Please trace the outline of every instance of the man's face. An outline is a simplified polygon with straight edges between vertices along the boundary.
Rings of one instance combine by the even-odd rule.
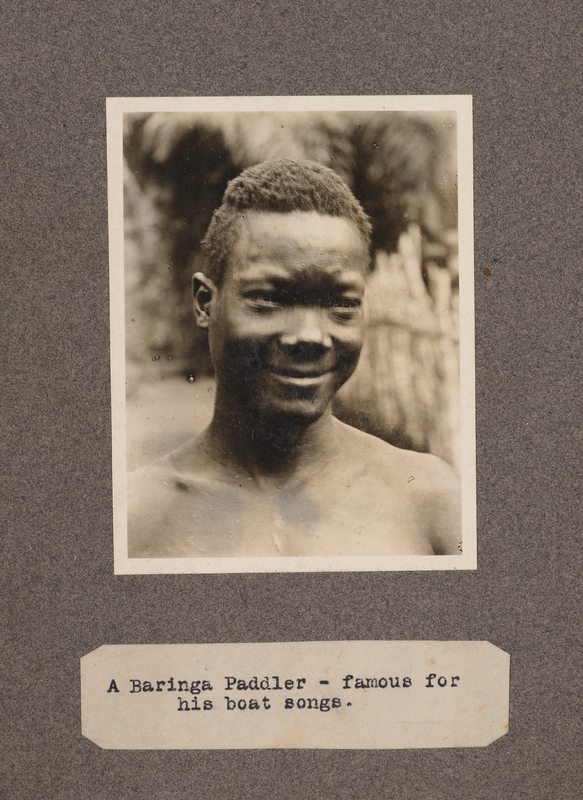
[[[285,418],[307,423],[320,417],[336,392],[355,370],[362,344],[363,300],[368,254],[356,226],[348,220],[312,212],[272,213],[249,212],[240,223],[240,232],[220,289],[215,290],[209,310],[209,344],[219,386],[258,416]]]

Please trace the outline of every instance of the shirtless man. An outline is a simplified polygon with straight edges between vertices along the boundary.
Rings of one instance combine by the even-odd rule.
[[[129,557],[363,556],[457,554],[460,537],[459,487],[450,467],[434,456],[402,450],[340,422],[331,415],[331,400],[356,367],[363,338],[363,297],[369,261],[370,223],[359,204],[336,173],[318,164],[281,159],[251,167],[230,183],[204,240],[205,272],[194,275],[194,311],[197,325],[208,332],[210,352],[216,373],[216,397],[213,420],[203,434],[131,477],[129,492]]]

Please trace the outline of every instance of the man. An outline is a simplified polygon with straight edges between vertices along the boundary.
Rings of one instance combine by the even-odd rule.
[[[203,242],[206,270],[194,276],[194,311],[197,325],[208,332],[210,352],[216,373],[216,400],[212,422],[201,435],[130,478],[129,494],[129,557],[180,557],[331,556],[457,554],[460,537],[459,488],[450,468],[434,456],[401,450],[338,421],[331,415],[331,402],[337,390],[354,372],[362,344],[365,279],[369,265],[370,223],[357,201],[335,172],[314,163],[283,159],[252,166],[230,183]]]

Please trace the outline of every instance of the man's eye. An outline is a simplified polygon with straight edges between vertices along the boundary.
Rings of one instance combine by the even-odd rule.
[[[338,297],[332,299],[330,306],[334,311],[343,312],[345,313],[357,311],[361,305],[361,300],[354,298]]]
[[[252,305],[260,309],[270,309],[280,307],[282,304],[283,300],[274,293],[262,292],[252,292],[247,295],[247,299],[251,302]]]
[[[334,305],[339,307],[346,308],[360,308],[360,301],[356,299],[344,298],[340,298],[335,301]]]
[[[344,321],[350,321],[356,319],[358,313],[361,306],[361,302],[359,299],[342,297],[338,297],[332,299],[328,306],[328,311],[331,317],[336,319],[341,322]]]

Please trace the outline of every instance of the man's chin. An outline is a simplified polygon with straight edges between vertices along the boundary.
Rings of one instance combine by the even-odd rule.
[[[329,403],[313,402],[309,400],[301,400],[296,399],[283,402],[266,405],[261,409],[261,415],[265,420],[266,424],[283,425],[309,425],[319,420],[327,410]]]

